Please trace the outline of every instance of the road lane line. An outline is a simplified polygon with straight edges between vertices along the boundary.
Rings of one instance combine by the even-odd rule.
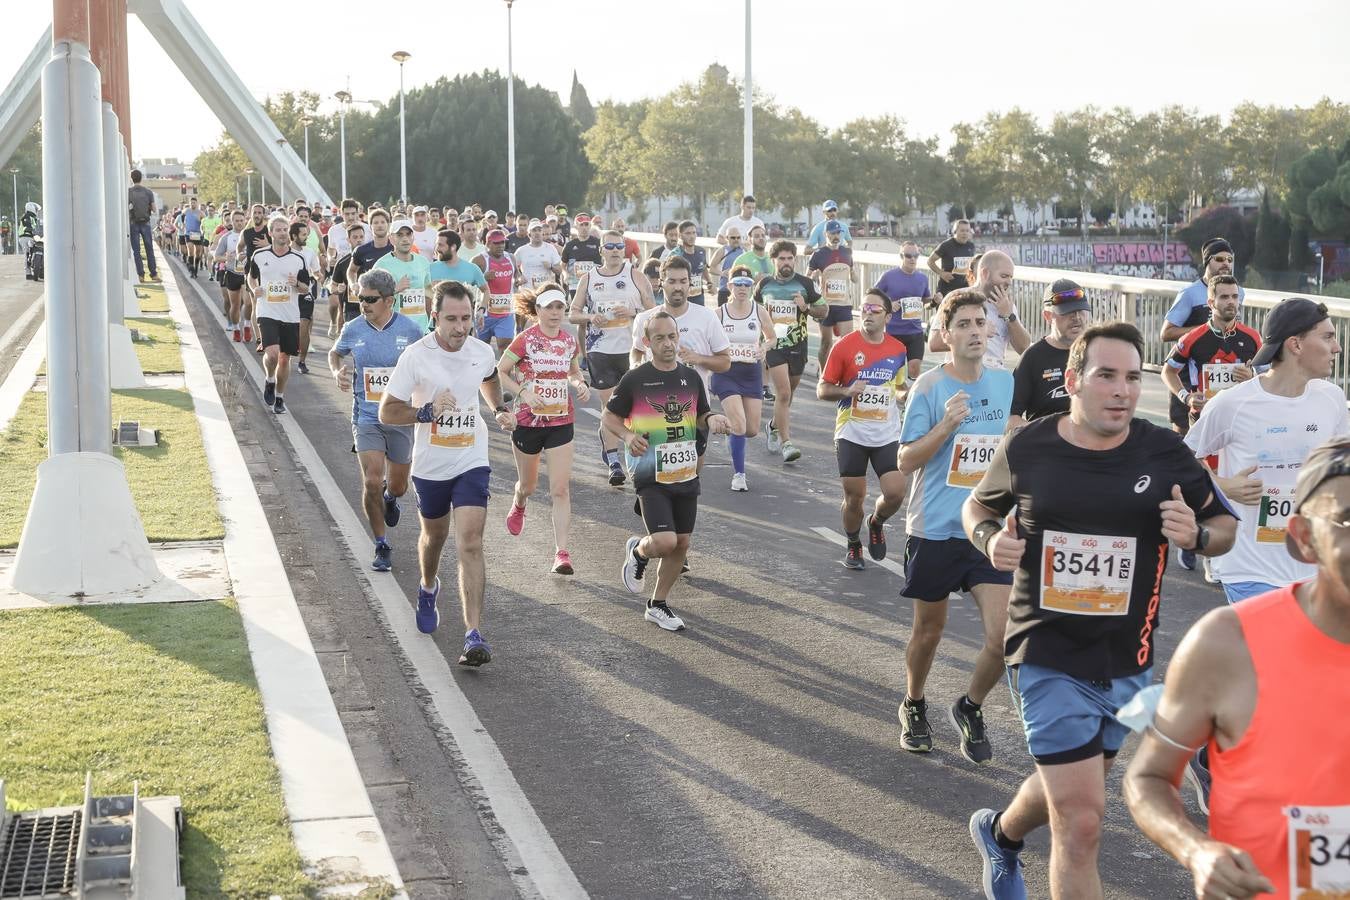
[[[847,547],[847,537],[842,533],[826,527],[814,526],[810,530],[828,541],[842,547]],[[905,579],[904,567],[889,557],[880,561],[872,560],[869,555],[865,560],[866,565],[878,565],[891,571]]]

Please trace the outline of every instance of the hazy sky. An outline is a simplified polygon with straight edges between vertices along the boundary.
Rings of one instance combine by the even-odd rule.
[[[1324,95],[1350,102],[1350,1],[1299,0],[1275,12],[1267,2],[1232,0],[1223,4],[1188,0],[964,2],[967,18],[954,18],[946,0],[830,0],[826,3],[755,0],[753,82],[783,105],[796,106],[829,127],[857,116],[893,113],[906,119],[913,134],[944,136],[950,125],[1018,104],[1042,117],[1089,103],[1146,110],[1177,101],[1209,113],[1226,113],[1239,101],[1308,106]],[[389,55],[400,48],[413,54],[405,69],[408,87],[487,68],[506,69],[506,10],[504,0],[447,0],[403,5],[371,0],[324,0],[305,3],[184,1],[257,98],[288,90],[313,90],[328,98],[348,83],[357,98],[387,100],[398,91],[398,68]],[[740,78],[744,64],[743,0],[619,0],[597,3],[562,0],[516,0],[513,14],[515,73],[567,96],[574,67],[594,103],[659,95],[718,61]],[[191,157],[218,139],[220,126],[133,15],[129,30],[134,155]],[[50,3],[1,0],[5,5],[0,50],[7,83],[50,20]]]

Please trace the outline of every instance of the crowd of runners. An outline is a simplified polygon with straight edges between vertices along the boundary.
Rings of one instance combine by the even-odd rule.
[[[792,438],[794,403],[832,403],[847,570],[888,558],[893,517],[904,508],[902,596],[914,604],[898,714],[898,745],[915,754],[934,748],[925,688],[953,601],[970,595],[985,635],[963,695],[938,701],[971,764],[993,759],[982,707],[1001,680],[1008,684],[1035,769],[1012,798],[969,819],[988,898],[1023,898],[1022,841],[1039,827],[1050,827],[1050,890],[1054,897],[1102,897],[1098,865],[1108,772],[1131,729],[1144,734],[1124,782],[1129,808],[1146,834],[1193,873],[1196,897],[1350,897],[1350,732],[1339,717],[1350,699],[1350,431],[1345,394],[1330,378],[1340,347],[1326,305],[1293,297],[1269,310],[1259,331],[1243,324],[1233,248],[1220,237],[1203,245],[1199,280],[1178,295],[1159,336],[1173,347],[1160,376],[1144,371],[1144,339],[1133,324],[1109,321],[1081,285],[1066,277],[1044,288],[1040,310],[1046,336],[1034,342],[1013,301],[1014,261],[998,250],[978,253],[965,220],[927,256],[910,240],[876,284],[860,284],[848,229],[831,200],[804,247],[770,239],[750,196],[714,232],[717,248],[699,244],[700,222],[671,222],[647,259],[621,222],[549,205],[537,215],[414,205],[267,208],[189,203],[158,218],[161,251],[181,257],[189,277],[215,279],[230,338],[263,353],[264,403],[281,415],[291,366],[306,375],[314,310],[327,308],[328,372],[352,398],[351,426],[375,571],[391,570],[403,496],[414,486],[418,515],[416,624],[426,634],[439,626],[442,552],[452,527],[465,638],[460,664],[479,667],[493,657],[483,634],[490,426],[509,433],[517,475],[503,531],[523,535],[543,467],[548,471],[554,574],[572,575],[570,489],[576,443],[601,457],[615,491],[631,482],[643,528],[614,551],[620,581],[646,600],[644,618],[669,632],[686,627],[669,601],[687,565],[711,434],[727,435],[731,492],[749,492],[745,455],[759,433],[786,473],[803,453]],[[1214,609],[1188,631],[1159,689],[1153,662],[1165,572],[1172,557],[1216,584]],[[1172,400],[1171,429],[1135,416],[1144,380],[1161,378]],[[595,393],[601,407],[597,430],[578,436],[575,413]],[[796,396],[817,331],[815,402]],[[1209,825],[1195,825],[1180,801],[1183,782],[1194,788]]]

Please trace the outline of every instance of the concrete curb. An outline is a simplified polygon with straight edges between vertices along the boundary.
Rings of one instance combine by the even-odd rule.
[[[365,787],[291,588],[269,525],[223,405],[208,362],[175,279],[164,280],[171,316],[178,326],[187,389],[192,396],[225,529],[224,548],[267,719],[269,737],[281,778],[285,803],[298,850],[307,867],[324,879],[327,893],[355,893],[375,879],[387,881],[406,900],[403,883]]]

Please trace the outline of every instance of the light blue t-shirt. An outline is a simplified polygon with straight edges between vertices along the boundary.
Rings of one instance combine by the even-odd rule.
[[[952,377],[946,365],[926,371],[915,381],[909,396],[900,438],[901,445],[918,441],[944,418],[946,401],[961,390],[967,394],[970,411],[965,420],[913,478],[907,503],[906,526],[909,535],[931,540],[945,540],[966,537],[961,522],[961,507],[992,461],[994,451],[1006,428],[1013,390],[1013,377],[1010,371],[985,367],[979,380],[969,385]]]
[[[1209,318],[1208,301],[1208,288],[1203,280],[1198,280],[1177,294],[1175,301],[1166,314],[1167,323],[1180,327],[1190,324],[1194,327],[1201,325]],[[1239,308],[1245,300],[1245,290],[1239,285]],[[1203,316],[1194,312],[1197,308],[1203,310]]]
[[[379,403],[389,376],[404,350],[425,335],[424,330],[410,318],[396,312],[383,329],[376,329],[361,315],[346,324],[333,348],[340,356],[352,356],[354,365],[352,376],[353,409],[352,420],[354,424],[377,424]],[[371,370],[368,384],[367,369]]]
[[[482,271],[476,264],[459,258],[453,265],[438,260],[431,263],[430,268],[430,278],[432,283],[443,280],[451,280],[475,286],[481,290],[486,290],[487,286],[486,280]]]
[[[824,245],[825,241],[825,228],[828,220],[822,220],[814,225],[808,237],[807,246],[814,249]],[[841,241],[846,245],[852,243],[849,226],[840,219],[836,219],[842,227]]]
[[[184,234],[193,233],[200,233],[202,230],[202,225],[203,213],[198,210],[193,210],[189,208],[184,210],[182,214],[183,218],[183,230]]]

